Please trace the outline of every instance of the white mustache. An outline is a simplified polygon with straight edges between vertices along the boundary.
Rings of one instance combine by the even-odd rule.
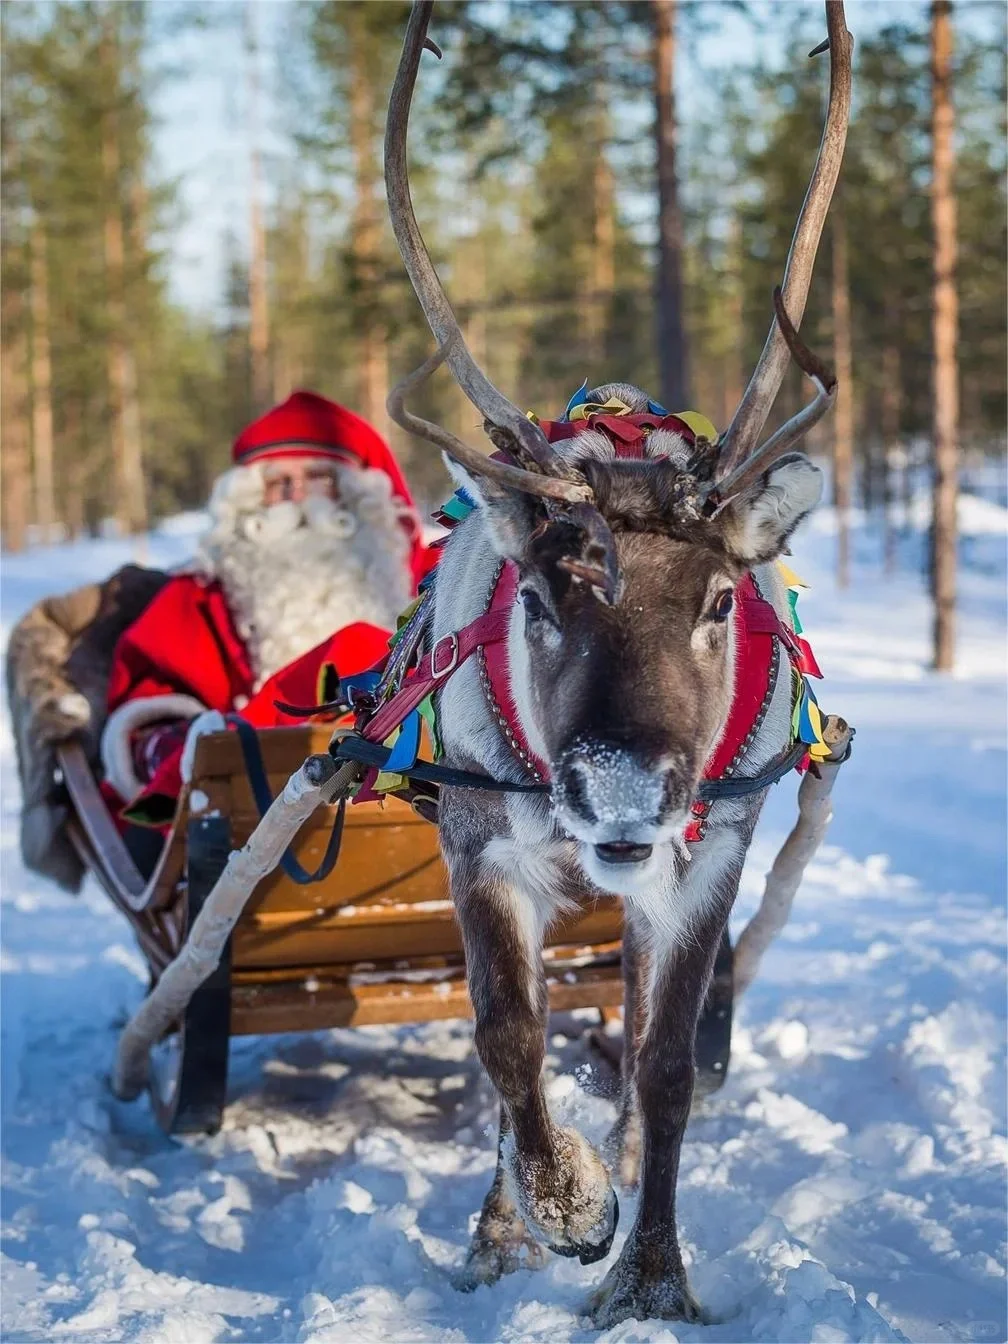
[[[283,501],[259,509],[245,516],[240,526],[245,538],[267,543],[288,537],[302,527],[324,536],[348,541],[358,530],[358,521],[354,514],[325,496],[308,496],[301,502]]]

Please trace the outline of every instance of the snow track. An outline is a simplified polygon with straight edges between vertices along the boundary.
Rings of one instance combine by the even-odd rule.
[[[960,674],[944,681],[925,672],[928,610],[913,576],[883,588],[867,567],[878,546],[868,530],[856,533],[864,589],[841,599],[825,574],[831,516],[825,512],[797,549],[793,566],[814,584],[801,609],[827,679],[820,700],[858,725],[854,756],[837,783],[835,823],[796,900],[794,915],[739,1010],[729,1083],[693,1117],[684,1147],[678,1212],[694,1290],[717,1324],[627,1323],[598,1336],[578,1314],[605,1268],[560,1259],[465,1296],[450,1285],[493,1168],[495,1106],[464,1022],[234,1041],[225,1129],[212,1138],[165,1140],[144,1103],[117,1104],[107,1088],[117,1031],[141,997],[146,976],[125,924],[93,885],[76,901],[22,871],[17,855],[17,793],[9,726],[2,726],[3,1072],[3,1340],[185,1344],[219,1340],[312,1342],[646,1340],[1005,1341],[1005,856],[1004,512],[996,528],[988,504],[967,548]],[[556,1114],[599,1141],[614,1116],[608,1081],[585,1048],[582,1022],[569,1015],[551,1023],[550,1092]],[[5,628],[37,597],[109,571],[124,555],[114,542],[59,548],[4,563]],[[793,817],[794,781],[774,789],[745,872],[736,926],[756,907],[764,873]],[[160,563],[184,556],[185,531],[153,536],[150,553]],[[615,1254],[632,1219],[633,1198],[624,1194]]]

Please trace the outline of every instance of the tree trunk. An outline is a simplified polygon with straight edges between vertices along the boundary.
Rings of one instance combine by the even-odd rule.
[[[271,394],[266,239],[260,199],[260,190],[258,46],[256,28],[256,14],[257,0],[245,0],[248,84],[248,125],[250,141],[249,200],[250,217],[249,310],[249,327],[253,412],[257,416],[269,408]]]
[[[30,442],[28,372],[28,337],[22,297],[17,286],[6,284],[2,294],[2,358],[0,362],[0,410],[2,417],[2,451],[0,455],[2,470],[2,509],[4,549],[10,552],[21,551],[26,544],[30,493]]]
[[[86,533],[85,510],[87,456],[82,441],[82,422],[81,403],[76,394],[70,394],[65,398],[63,431],[61,436],[67,466],[65,472],[61,472],[62,496],[61,514],[70,539],[82,538]]]
[[[102,160],[105,183],[104,249],[108,287],[108,312],[109,332],[107,358],[112,441],[116,466],[116,510],[121,529],[128,534],[145,530],[147,521],[140,420],[135,362],[129,347],[125,305],[125,261],[118,115],[113,101],[104,113],[102,121]],[[109,28],[102,43],[101,57],[106,73],[106,87],[114,95],[120,88],[116,34]]]
[[[849,583],[849,513],[851,498],[854,435],[850,303],[846,222],[842,200],[838,198],[833,201],[832,261],[834,364],[838,384],[833,418],[834,428],[834,502],[837,518],[837,584],[845,589]]]
[[[955,636],[958,458],[958,373],[957,352],[958,302],[955,273],[957,260],[956,203],[954,192],[954,116],[951,95],[953,33],[950,0],[933,0],[931,11],[932,115],[932,178],[931,209],[934,239],[933,336],[933,513],[932,592],[934,604],[933,651],[935,669],[949,672],[954,664]]]
[[[658,355],[660,394],[666,407],[672,411],[688,407],[687,365],[683,313],[682,264],[683,244],[682,218],[679,206],[676,164],[677,136],[674,87],[675,26],[678,0],[654,0],[653,59],[658,200],[658,270],[656,292]]]
[[[303,207],[299,206],[292,212],[282,217],[275,236],[274,255],[274,295],[273,328],[270,341],[270,362],[272,374],[272,397],[274,404],[282,401],[297,387],[304,386],[306,362],[305,354],[307,331],[301,307],[303,296],[312,283],[309,273],[309,245]]]
[[[893,320],[887,323],[888,332],[882,355],[881,423],[883,447],[882,459],[883,505],[883,558],[885,573],[892,574],[896,568],[896,532],[894,515],[895,493],[895,471],[900,455],[900,421],[902,401],[901,362],[897,322]]]
[[[733,213],[729,227],[726,284],[724,299],[727,329],[723,360],[721,423],[726,428],[741,401],[745,387],[743,364],[744,323],[742,273],[743,267],[741,225],[738,215]]]
[[[54,475],[54,460],[47,245],[44,226],[36,215],[31,228],[31,276],[32,354],[31,365],[32,407],[33,478],[36,521],[43,543],[54,539],[56,517]]]
[[[387,349],[381,314],[380,271],[379,259],[380,223],[377,209],[376,188],[379,170],[374,146],[375,92],[368,68],[363,40],[357,40],[348,54],[351,61],[350,108],[350,139],[354,162],[355,202],[352,232],[352,261],[359,377],[358,390],[358,411],[382,433],[386,428]],[[360,27],[359,8],[355,17]]]
[[[465,275],[464,289],[468,299],[468,314],[464,332],[466,343],[479,367],[486,368],[488,356],[487,335],[487,306],[488,302],[486,256],[486,241],[481,228],[462,250]]]
[[[472,236],[456,244],[454,266],[458,291],[463,301],[462,327],[465,341],[476,363],[482,368],[487,368],[488,352],[487,312],[489,306],[486,241],[483,229],[484,211],[482,201],[474,202],[472,209],[479,212],[475,231]],[[470,438],[473,430],[472,406],[465,397],[453,389],[451,396],[452,424],[457,434],[464,439]],[[396,435],[396,447],[412,461],[416,446],[407,435]]]
[[[589,335],[592,361],[595,367],[594,381],[605,376],[609,326],[615,282],[615,209],[613,175],[604,152],[604,137],[600,136],[595,149],[593,176],[593,200],[594,222],[590,285],[592,297],[589,309]]]

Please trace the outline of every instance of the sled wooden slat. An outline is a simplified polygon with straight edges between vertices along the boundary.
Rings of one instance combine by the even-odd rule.
[[[437,979],[409,979],[403,974],[370,981],[366,973],[339,979],[322,971],[306,973],[299,982],[285,981],[246,983],[233,976],[231,1007],[231,1031],[236,1035],[313,1030],[472,1017],[472,1009],[467,990],[464,967],[458,966]],[[614,1007],[622,1002],[622,979],[618,959],[612,965],[584,967],[564,972],[561,977],[547,976],[551,1011],[565,1011],[589,1007]]]
[[[461,938],[451,902],[443,900],[413,904],[379,904],[330,910],[323,907],[297,915],[289,912],[259,911],[244,917],[233,935],[232,954],[234,966],[268,968],[331,959],[381,961],[399,956],[461,955]],[[590,945],[620,935],[619,912],[608,905],[582,912],[551,930],[550,943]]]
[[[282,911],[301,916],[317,908],[355,907],[380,901],[391,904],[446,901],[448,897],[444,868],[441,861],[436,829],[405,808],[411,824],[403,824],[393,812],[378,813],[374,803],[358,807],[357,812],[369,811],[364,824],[350,825],[354,808],[349,808],[340,857],[333,879],[321,886],[298,887],[278,869],[262,881],[247,909],[250,915],[277,915]],[[324,856],[335,817],[335,809],[321,809],[302,830],[292,848],[302,867],[315,872]],[[241,844],[254,827],[252,818],[232,817],[232,842]]]

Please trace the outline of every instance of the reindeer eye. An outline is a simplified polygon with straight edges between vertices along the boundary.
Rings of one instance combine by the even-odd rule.
[[[731,589],[722,591],[715,600],[711,614],[712,619],[719,622],[726,621],[733,608],[733,593]]]
[[[530,588],[521,589],[520,596],[524,606],[527,620],[531,622],[539,621],[547,618],[547,612],[544,605],[535,590]]]

